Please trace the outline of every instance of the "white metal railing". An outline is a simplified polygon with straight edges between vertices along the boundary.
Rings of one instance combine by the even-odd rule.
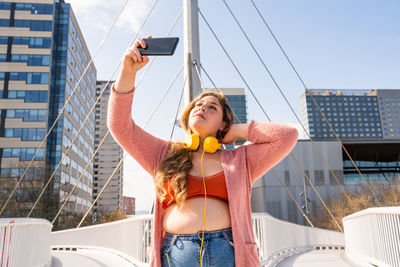
[[[28,266],[37,267],[50,266],[51,262],[50,244],[52,224],[48,221],[44,219],[26,218],[5,218],[0,220],[0,243],[1,241],[0,249],[1,257],[0,262],[0,266],[15,267],[24,267]]]
[[[366,266],[387,266],[400,267],[400,207],[381,207],[379,208],[370,208],[347,216],[342,219],[344,228],[346,247],[345,252],[347,257],[353,261]]]
[[[53,250],[70,250],[76,248],[93,248],[106,249],[110,252],[117,254],[137,265],[141,265],[149,261],[149,257],[148,248],[152,242],[152,225],[153,215],[136,215],[136,216],[126,219],[113,222],[67,230],[53,232],[51,236],[52,241],[51,244]]]
[[[252,213],[253,227],[259,255],[263,266],[274,266],[282,259],[301,252],[321,249],[342,250],[346,241],[346,255],[350,260],[363,266],[395,266],[400,267],[400,207],[388,207],[386,208],[371,208],[348,216],[343,219],[345,234],[339,232],[303,226],[279,220],[266,213]],[[1,266],[49,266],[51,262],[50,246],[56,250],[72,250],[76,248],[94,248],[115,253],[139,266],[148,266],[149,254],[148,248],[152,242],[153,231],[152,227],[153,215],[138,215],[127,219],[109,223],[55,232],[51,232],[52,225],[48,220],[30,218],[0,219]]]
[[[317,228],[313,228],[292,223],[280,220],[273,217],[267,213],[252,213],[253,227],[256,241],[259,251],[258,251],[262,266],[274,266],[282,259],[298,253],[314,250],[340,250],[344,249],[344,237],[343,233],[335,231]]]
[[[152,232],[152,215],[139,215],[134,217],[115,222],[69,230],[60,231],[52,233],[52,248],[59,250],[78,248],[91,248],[95,247],[103,249],[105,248],[118,254],[138,265],[148,266],[148,248],[151,243]],[[344,238],[343,233],[334,231],[307,227],[279,220],[266,213],[253,213],[252,216],[255,236],[259,251],[259,256],[262,261],[262,265],[271,266],[283,258],[300,252],[321,249],[344,249]],[[149,231],[145,231],[148,224]]]

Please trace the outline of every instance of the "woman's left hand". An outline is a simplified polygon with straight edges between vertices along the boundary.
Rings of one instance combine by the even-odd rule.
[[[247,129],[248,125],[246,124],[233,124],[226,130],[227,132],[224,137],[221,141],[222,144],[230,144],[237,140],[235,139],[241,138],[246,139],[247,137]]]

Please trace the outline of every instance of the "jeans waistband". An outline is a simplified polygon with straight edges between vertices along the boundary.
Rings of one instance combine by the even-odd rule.
[[[203,231],[199,231],[199,232],[191,234],[175,234],[166,232],[164,239],[172,239],[187,240],[191,240],[195,239],[202,238]],[[232,227],[228,228],[210,231],[204,231],[204,239],[208,239],[226,235],[227,234],[232,234]]]

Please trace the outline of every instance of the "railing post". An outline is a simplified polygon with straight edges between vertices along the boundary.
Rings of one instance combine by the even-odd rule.
[[[362,265],[392,266],[396,267],[400,267],[400,225],[399,221],[400,213],[400,207],[382,207],[378,208],[370,208],[350,215],[343,218],[344,231],[346,243],[346,256],[353,261]]]
[[[0,254],[1,252],[0,266],[47,266],[51,263],[50,244],[50,238],[52,226],[49,221],[42,219],[28,218],[30,219],[22,218],[5,218],[0,220]]]

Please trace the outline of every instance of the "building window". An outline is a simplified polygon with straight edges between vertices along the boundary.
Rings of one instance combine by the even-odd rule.
[[[8,98],[11,99],[24,99],[24,102],[33,103],[46,103],[47,101],[47,91],[9,91]]]
[[[338,180],[339,182],[339,183],[343,185],[344,184],[344,180],[343,171],[341,170],[333,170],[333,175],[331,171],[329,173],[329,184],[332,185],[338,185]],[[336,176],[337,180],[335,179],[334,175]]]
[[[11,3],[7,2],[0,2],[0,10],[10,10],[11,8]]]
[[[4,148],[3,151],[3,157],[6,158],[18,158],[22,161],[28,161],[32,160],[32,159],[35,154],[37,150],[38,149],[32,148]],[[40,149],[39,152],[36,157],[35,160],[43,160],[43,149]]]
[[[290,184],[290,177],[288,169],[287,171],[286,169],[284,173],[285,175],[285,183],[288,187]]]
[[[43,128],[6,128],[5,131],[5,137],[14,138],[21,138],[22,141],[40,141],[44,139],[45,133],[45,129]]]
[[[16,3],[16,10],[22,10],[31,11],[31,14],[47,14],[49,15],[53,14],[53,5],[49,4],[39,4],[21,3]]]
[[[11,72],[10,75],[10,80],[19,80],[26,81],[27,84],[48,84],[48,73],[37,73],[15,72]],[[4,75],[0,75],[0,80],[4,80]]]
[[[7,118],[23,118],[23,121],[46,121],[47,119],[47,110],[26,109],[19,109],[15,110],[11,109],[8,109],[6,115]]]
[[[50,64],[50,56],[48,55],[33,55],[17,54],[13,54],[11,58],[11,62],[26,62],[28,66],[49,66]],[[2,60],[2,59],[0,60],[1,62]]]
[[[28,28],[32,31],[52,31],[52,21],[42,20],[15,20],[14,22],[14,26],[17,27],[21,27]]]

